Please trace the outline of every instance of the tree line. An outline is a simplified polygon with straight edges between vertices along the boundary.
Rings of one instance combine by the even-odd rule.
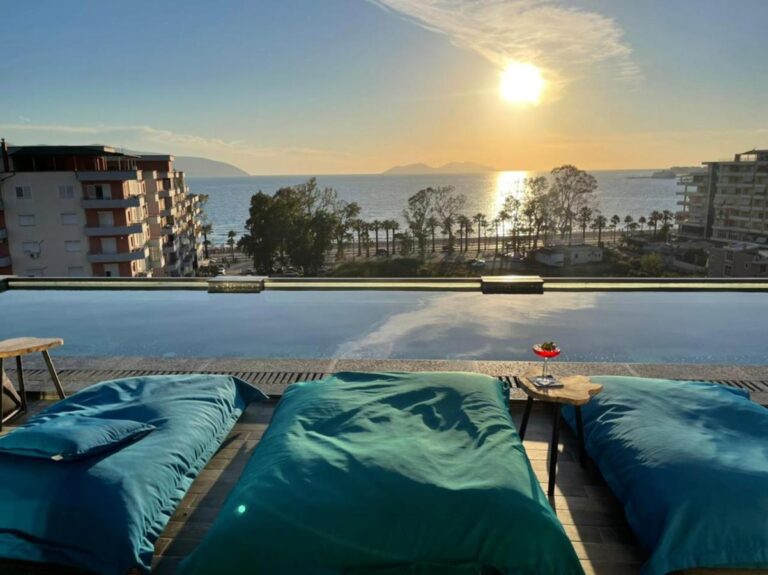
[[[627,236],[646,226],[656,234],[659,228],[667,235],[674,215],[669,211],[653,211],[648,218],[614,215],[609,219],[602,215],[594,199],[597,183],[593,176],[571,165],[554,168],[547,177],[539,176],[523,180],[521,190],[506,197],[500,212],[491,218],[482,213],[465,214],[466,197],[449,186],[422,189],[410,197],[402,214],[402,223],[392,219],[366,221],[360,218],[361,208],[358,203],[341,200],[334,189],[319,187],[315,177],[300,185],[281,188],[271,195],[260,191],[252,196],[244,234],[237,243],[238,247],[253,260],[255,268],[262,273],[270,273],[278,267],[289,265],[299,268],[307,275],[314,275],[324,266],[326,256],[335,250],[336,259],[342,259],[349,248],[359,256],[415,254],[424,259],[429,251],[435,253],[438,233],[444,239],[442,249],[448,253],[469,251],[471,242],[475,244],[478,254],[495,240],[494,249],[522,253],[547,245],[556,239],[572,242],[574,231],[581,233],[581,242],[585,241],[588,229],[596,232],[598,244],[602,244],[604,231],[612,231],[614,241],[622,222]],[[227,243],[233,247],[235,234],[230,232]]]

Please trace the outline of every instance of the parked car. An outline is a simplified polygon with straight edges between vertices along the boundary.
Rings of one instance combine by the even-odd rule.
[[[524,258],[520,254],[513,252],[509,252],[502,254],[501,258],[512,262],[520,262],[524,261]]]
[[[486,263],[485,259],[474,258],[467,260],[466,264],[469,268],[473,270],[477,270],[484,269]]]
[[[375,254],[378,257],[385,257],[389,255],[389,253],[387,249],[380,248],[382,249],[378,249]]]

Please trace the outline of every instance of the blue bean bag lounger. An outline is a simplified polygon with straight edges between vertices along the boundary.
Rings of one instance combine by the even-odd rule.
[[[613,492],[623,505],[628,523],[650,556],[642,571],[644,575],[660,575],[679,570],[699,568],[768,569],[768,410],[749,400],[747,392],[712,383],[619,377],[592,378],[604,386],[603,391],[582,408],[586,448]],[[573,409],[565,409],[564,415],[572,428],[576,425]]]
[[[150,569],[154,543],[195,477],[224,440],[248,403],[267,398],[259,390],[236,378],[220,375],[178,375],[129,378],[96,384],[57,403],[0,439],[0,560],[18,566],[17,560],[31,567],[37,564],[57,565],[105,575],[126,575],[129,571],[146,573]]]
[[[181,575],[396,575],[476,575],[484,573],[527,575],[574,575],[584,573],[573,548],[534,475],[508,411],[507,396],[499,380],[482,375],[458,373],[340,373],[320,381],[290,385],[274,413],[272,421],[206,538],[178,570]]]

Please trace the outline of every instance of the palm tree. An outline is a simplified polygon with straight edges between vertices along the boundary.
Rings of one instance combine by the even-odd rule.
[[[235,253],[234,249],[236,244],[235,239],[237,234],[234,230],[230,230],[227,234],[227,239],[226,243],[230,248],[232,257],[234,262]]]
[[[460,231],[460,241],[463,242],[463,246],[460,242],[460,251],[466,251],[468,244],[468,235],[471,230],[471,221],[466,215],[461,215],[457,218],[458,222]]]
[[[485,215],[481,213],[476,213],[471,220],[477,224],[477,253],[479,254],[481,250],[481,233],[483,229],[487,224],[487,221]]]
[[[655,238],[657,234],[657,230],[658,224],[662,218],[662,213],[657,210],[653,210],[649,217],[649,224],[653,226],[653,237]]]
[[[624,219],[625,227],[625,231],[629,232],[630,224],[634,223],[634,218],[630,215],[626,215]]]
[[[378,220],[373,220],[370,225],[374,231],[375,237],[375,252],[378,252],[379,248],[379,230],[382,226],[382,222]]]
[[[362,238],[365,246],[366,254],[366,258],[370,258],[370,248],[371,244],[370,239],[370,230],[373,224],[366,222],[362,222]]]
[[[586,230],[592,218],[593,214],[593,210],[588,206],[582,206],[577,213],[577,220],[581,227],[582,231],[582,243],[586,243]]]
[[[616,214],[615,214],[611,217],[610,222],[610,226],[613,232],[613,240],[615,244],[616,238],[616,231],[620,222],[621,222],[621,217]]]
[[[640,228],[640,232],[642,235],[643,230],[643,226],[647,223],[645,216],[640,216],[638,220],[638,221]]]
[[[209,259],[209,246],[211,242],[209,241],[208,236],[212,234],[213,229],[211,223],[206,223],[201,226],[200,231],[203,236],[203,241],[204,255],[205,259]]]
[[[663,229],[665,233],[665,241],[669,241],[670,222],[674,219],[674,214],[669,210],[663,210],[661,215],[662,217]]]
[[[506,251],[506,244],[505,240],[506,236],[506,222],[510,220],[511,216],[510,212],[503,208],[498,214],[497,219],[501,225],[501,243],[503,244],[502,251],[504,254]]]
[[[365,223],[360,219],[356,219],[352,222],[351,227],[357,235],[357,255],[362,257],[362,234]]]
[[[429,231],[431,235],[432,247],[432,253],[435,253],[435,232],[437,228],[438,228],[440,224],[436,217],[429,217],[426,222],[426,226]]]
[[[448,236],[448,250],[451,254],[454,249],[454,245],[453,230],[455,223],[455,218],[449,214],[441,223],[441,229],[442,233]]]
[[[400,227],[399,223],[395,220],[389,220],[389,227],[392,231],[392,235],[390,255],[394,255],[396,248],[396,232]]]
[[[598,235],[598,246],[602,248],[602,230],[606,227],[607,223],[607,219],[603,215],[598,212],[596,216],[593,221],[591,226],[593,230],[597,229]]]

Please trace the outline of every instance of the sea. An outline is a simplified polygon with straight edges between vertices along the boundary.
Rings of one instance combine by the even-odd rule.
[[[478,174],[368,175],[317,175],[319,186],[335,188],[340,199],[357,202],[361,207],[361,217],[367,220],[393,219],[403,222],[402,213],[410,196],[426,187],[453,186],[456,192],[466,195],[465,213],[470,216],[479,212],[491,219],[500,211],[507,195],[520,195],[525,178],[548,174],[544,172],[509,171]],[[271,194],[280,188],[306,182],[311,176],[282,176],[214,177],[187,177],[191,193],[207,194],[209,198],[204,210],[213,228],[211,240],[217,246],[225,243],[228,231],[233,230],[239,236],[244,232],[251,196],[259,191]],[[627,214],[634,217],[647,216],[654,210],[677,210],[676,192],[679,188],[676,179],[659,179],[650,177],[655,170],[590,171],[599,184],[593,200],[600,211],[609,218],[616,213],[623,219]]]

